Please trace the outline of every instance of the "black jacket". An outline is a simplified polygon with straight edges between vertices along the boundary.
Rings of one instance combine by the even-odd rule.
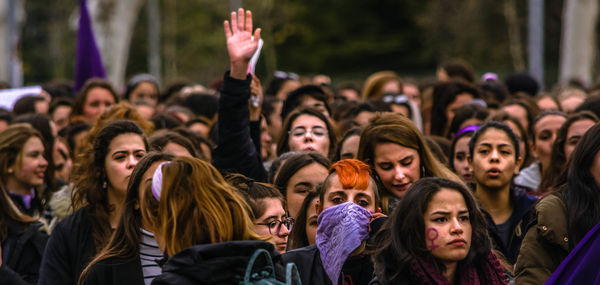
[[[59,223],[53,231],[45,250],[40,271],[39,285],[78,284],[78,280],[81,273],[91,260],[96,253],[96,250],[92,234],[92,217],[86,208],[82,208]]]
[[[315,244],[307,247],[296,249],[283,254],[281,260],[283,264],[291,263],[295,263],[299,272],[302,284],[321,285],[328,285],[332,284],[327,274],[324,269],[320,256],[320,252]],[[362,256],[350,257],[344,264],[339,279],[339,284],[355,284],[353,285],[367,284],[373,279],[373,267],[369,255],[360,255]],[[353,280],[350,283],[349,279]]]
[[[240,173],[257,181],[266,182],[268,174],[263,165],[260,150],[260,137],[252,139],[249,117],[248,101],[250,97],[250,86],[251,78],[248,74],[247,80],[238,80],[230,77],[228,71],[224,78],[223,86],[219,100],[219,107],[217,127],[217,145],[212,154],[213,160],[213,165],[222,172],[229,172]],[[256,135],[256,129],[253,134]]]
[[[36,223],[25,225],[15,222],[8,225],[8,236],[2,243],[2,258],[3,262],[0,268],[0,285],[7,285],[36,284],[38,280],[40,264],[46,243],[48,239],[48,235],[40,229],[42,223]]]
[[[490,215],[483,208],[482,211],[486,219],[489,234],[492,239],[495,248],[503,254],[509,263],[514,264],[518,256],[521,245],[527,231],[528,224],[535,218],[531,213],[533,205],[537,200],[536,197],[528,195],[523,190],[510,188],[510,197],[513,207],[511,216],[509,217],[510,229],[511,234],[507,244],[504,244],[498,232],[497,226]]]
[[[120,258],[108,258],[110,259],[103,260],[93,265],[85,278],[84,285],[94,285],[96,284],[101,285],[116,284],[139,285],[145,285],[142,270],[141,262],[139,258],[136,258],[128,260]]]
[[[200,245],[190,247],[170,257],[166,263],[162,266],[163,273],[152,281],[152,285],[165,284],[189,285],[196,284],[238,284],[240,278],[243,278],[246,268],[250,258],[257,249],[264,249],[269,252],[276,267],[275,270],[279,280],[285,277],[284,270],[279,264],[280,258],[279,253],[274,250],[274,246],[270,243],[262,241],[233,241],[221,243]]]

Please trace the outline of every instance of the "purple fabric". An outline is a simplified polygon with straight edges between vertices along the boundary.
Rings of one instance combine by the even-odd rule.
[[[96,77],[99,78],[104,78],[106,77],[100,54],[96,44],[88,11],[86,3],[86,0],[80,0],[80,14],[78,31],[77,50],[75,66],[75,73],[74,86],[75,92],[78,92],[83,85],[88,79]]]
[[[318,227],[316,237],[316,245],[319,250],[322,263],[325,271],[333,284],[337,284],[343,265],[348,257],[354,250],[360,246],[362,242],[368,238],[369,232],[369,223],[372,216],[370,212],[355,203],[349,202],[328,208],[321,213],[318,218]]]
[[[170,163],[171,162],[166,161],[159,164],[153,175],[151,188],[153,196],[157,199],[156,200],[160,201],[160,200],[162,189],[163,174],[162,169],[163,165]]]
[[[550,277],[545,284],[600,284],[600,222],[586,234],[586,235],[569,254]]]
[[[456,141],[463,133],[470,132],[474,132],[478,130],[480,126],[478,125],[470,125],[463,128],[457,132],[453,139],[453,141]]]

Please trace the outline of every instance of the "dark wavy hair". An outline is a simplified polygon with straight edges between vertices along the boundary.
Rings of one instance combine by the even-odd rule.
[[[150,152],[139,161],[133,171],[129,182],[123,208],[123,214],[117,227],[106,246],[102,248],[82,272],[79,278],[79,284],[83,284],[86,276],[94,265],[99,262],[106,259],[117,257],[128,260],[139,259],[142,222],[142,201],[139,201],[139,187],[143,183],[142,178],[146,171],[156,162],[167,161],[171,161],[174,157],[168,154],[157,152]],[[143,189],[146,195],[153,195],[147,189]]]
[[[585,235],[586,233],[600,221],[600,199],[598,199],[600,192],[600,187],[597,183],[591,170],[597,154],[600,149],[600,124],[596,124],[586,132],[573,152],[569,165],[566,184],[559,191],[563,198],[566,206],[567,218],[567,233],[569,237],[569,244],[572,249]]]
[[[459,192],[463,197],[468,210],[472,231],[470,248],[466,258],[458,263],[458,269],[482,264],[492,249],[491,241],[487,233],[487,227],[485,219],[471,191],[461,184],[446,179],[434,177],[428,177],[419,180],[411,186],[399,204],[392,213],[387,221],[375,237],[376,248],[372,254],[375,274],[380,281],[385,284],[409,270],[411,261],[416,258],[430,264],[441,272],[445,270],[443,262],[435,258],[426,245],[424,215],[429,203],[434,195],[443,188],[448,188]]]
[[[112,210],[109,204],[107,191],[101,186],[107,178],[105,166],[105,161],[110,143],[113,139],[122,134],[138,134],[144,141],[145,149],[148,149],[148,143],[143,130],[135,122],[127,120],[115,120],[105,125],[93,139],[93,147],[83,154],[74,167],[73,178],[74,190],[72,196],[72,206],[75,211],[85,207],[89,210],[93,218],[92,232],[97,249],[102,248],[108,241],[111,235],[111,229],[108,221]]]

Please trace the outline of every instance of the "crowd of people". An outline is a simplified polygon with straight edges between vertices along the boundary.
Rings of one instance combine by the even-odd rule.
[[[435,82],[427,83],[401,77],[391,71],[375,72],[360,85],[346,84],[332,85],[328,75],[303,76],[279,70],[265,87],[248,66],[259,45],[260,29],[254,29],[251,11],[238,10],[224,24],[230,67],[222,79],[208,86],[180,81],[161,89],[156,78],[143,73],[132,77],[121,95],[107,80],[92,78],[75,94],[68,84],[45,84],[42,94],[20,97],[13,109],[0,111],[0,284],[244,284],[261,279],[312,284],[542,284],[568,265],[562,264],[600,220],[600,86],[589,87],[575,80],[543,93],[534,78],[525,73],[515,73],[502,80],[493,72],[477,78],[468,63],[457,59],[439,66]],[[266,260],[255,259],[257,252],[266,255]],[[596,277],[580,274],[578,281]],[[261,266],[247,266],[256,261]]]

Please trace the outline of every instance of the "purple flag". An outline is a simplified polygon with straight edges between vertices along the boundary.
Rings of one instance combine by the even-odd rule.
[[[102,63],[101,56],[97,47],[93,32],[89,15],[86,3],[86,0],[80,0],[80,15],[78,31],[77,52],[76,56],[74,88],[77,93],[88,79],[95,77],[104,78],[106,77],[104,67]]]
[[[593,228],[592,228],[569,254],[550,277],[545,284],[547,285],[570,284],[600,284],[600,222]]]

